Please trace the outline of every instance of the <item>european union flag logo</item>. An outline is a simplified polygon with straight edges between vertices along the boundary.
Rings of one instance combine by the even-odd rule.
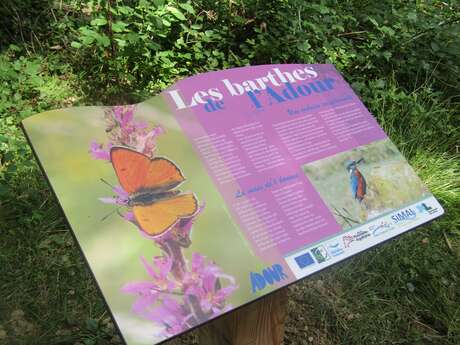
[[[313,258],[310,253],[306,253],[302,255],[295,258],[295,260],[298,265],[301,269],[315,263],[314,259]]]

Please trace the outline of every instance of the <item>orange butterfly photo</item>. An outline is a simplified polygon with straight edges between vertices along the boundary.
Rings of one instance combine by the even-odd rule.
[[[116,146],[110,149],[110,158],[121,187],[128,193],[129,197],[127,205],[131,207],[136,222],[145,233],[151,236],[158,236],[166,232],[184,218],[192,217],[198,210],[198,202],[194,193],[183,193],[175,188],[184,182],[185,178],[176,164],[167,158],[157,157],[152,159],[145,155],[129,148]]]

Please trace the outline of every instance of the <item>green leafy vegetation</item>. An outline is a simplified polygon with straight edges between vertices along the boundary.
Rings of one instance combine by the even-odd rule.
[[[102,300],[79,253],[57,204],[35,162],[19,127],[22,119],[35,113],[66,106],[133,103],[152,96],[178,79],[201,72],[252,64],[277,63],[334,63],[352,85],[392,139],[446,209],[446,215],[435,222],[292,287],[286,344],[460,344],[460,129],[460,5],[454,1],[366,1],[236,0],[232,1],[112,0],[19,0],[6,0],[0,6],[0,277],[0,344],[60,344],[91,345],[120,343]],[[196,344],[193,334],[172,342],[178,344]]]

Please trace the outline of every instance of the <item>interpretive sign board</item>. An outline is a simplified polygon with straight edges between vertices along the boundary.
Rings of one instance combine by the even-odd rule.
[[[332,65],[296,65],[255,66],[205,73],[181,80],[157,96],[137,105],[106,107],[80,107],[45,112],[23,120],[23,127],[38,160],[60,204],[126,343],[130,345],[156,344],[192,328],[438,217],[445,212],[346,82]]]

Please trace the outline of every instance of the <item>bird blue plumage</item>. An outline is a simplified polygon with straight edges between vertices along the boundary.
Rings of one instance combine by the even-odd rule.
[[[364,177],[357,167],[359,163],[363,162],[363,157],[357,161],[353,160],[348,160],[346,163],[346,168],[350,175],[350,185],[353,197],[355,199],[361,203],[366,194],[367,183]]]

